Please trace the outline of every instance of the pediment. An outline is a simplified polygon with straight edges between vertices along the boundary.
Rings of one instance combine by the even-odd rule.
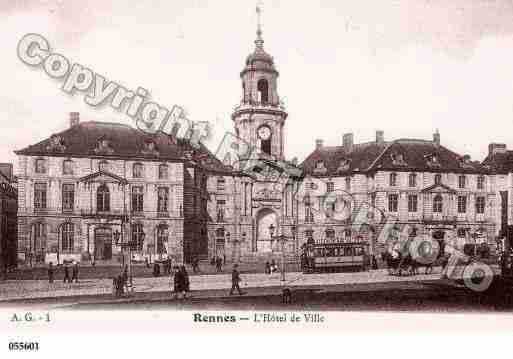
[[[117,183],[127,183],[127,181],[123,178],[107,171],[99,171],[92,174],[83,177],[79,179],[79,182],[96,182]]]
[[[433,193],[456,193],[456,190],[446,185],[439,183],[441,184],[435,184],[430,186],[423,189],[422,192]]]

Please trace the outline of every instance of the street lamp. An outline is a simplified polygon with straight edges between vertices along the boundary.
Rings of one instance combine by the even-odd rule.
[[[223,263],[225,266],[226,262],[226,244],[230,242],[230,237],[231,235],[229,231],[227,231],[226,234],[226,241],[225,245],[223,249]]]
[[[270,237],[270,241],[271,243],[270,242],[271,249],[272,251],[273,243],[273,239],[275,228],[275,227],[271,222],[271,225],[267,228],[269,228]]]

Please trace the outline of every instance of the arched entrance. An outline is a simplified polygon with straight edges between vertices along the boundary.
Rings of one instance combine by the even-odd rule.
[[[275,211],[269,208],[263,208],[257,213],[256,220],[256,231],[257,229],[256,238],[256,246],[255,250],[258,252],[272,252],[273,242],[270,233],[269,228],[271,224],[278,230],[278,217]]]
[[[95,260],[110,260],[112,257],[112,232],[111,228],[105,227],[95,228],[94,235],[94,239],[95,249],[94,247]]]

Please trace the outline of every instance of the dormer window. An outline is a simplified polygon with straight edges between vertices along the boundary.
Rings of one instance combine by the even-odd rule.
[[[159,152],[155,143],[155,142],[151,141],[146,141],[144,144],[143,150],[140,152],[144,155],[155,156],[159,156]]]
[[[340,162],[339,166],[337,170],[338,172],[345,171],[349,170],[350,168],[350,160],[345,158],[343,158]]]
[[[35,160],[35,172],[39,174],[45,174],[46,172],[46,160],[42,158],[40,158]]]
[[[324,161],[320,160],[318,162],[317,160],[316,166],[314,170],[314,173],[322,174],[327,172],[327,168],[325,166]]]
[[[399,153],[393,153],[391,154],[392,164],[395,166],[407,166],[407,164],[404,159],[403,155]]]
[[[113,153],[114,151],[111,146],[111,141],[104,137],[103,137],[99,139],[97,143],[97,147],[94,150],[95,153],[100,154],[107,154],[109,155]]]
[[[439,167],[441,166],[438,155],[434,153],[425,157],[427,161],[427,165],[431,167]]]

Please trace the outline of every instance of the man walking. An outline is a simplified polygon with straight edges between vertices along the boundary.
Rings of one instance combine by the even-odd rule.
[[[64,283],[71,282],[70,278],[69,269],[69,264],[66,262],[64,265],[64,277],[63,281]]]
[[[239,284],[240,280],[241,282],[240,275],[240,274],[237,268],[238,268],[238,265],[236,264],[235,263],[232,272],[232,287],[230,293],[231,296],[236,288],[240,296],[241,295],[245,294],[245,293],[241,291]]]
[[[73,263],[72,273],[72,277],[71,282],[76,281],[74,282],[78,283],[78,263],[79,262],[75,261]]]
[[[53,262],[50,262],[49,264],[48,271],[48,275],[49,283],[53,283],[54,281],[54,273]]]

